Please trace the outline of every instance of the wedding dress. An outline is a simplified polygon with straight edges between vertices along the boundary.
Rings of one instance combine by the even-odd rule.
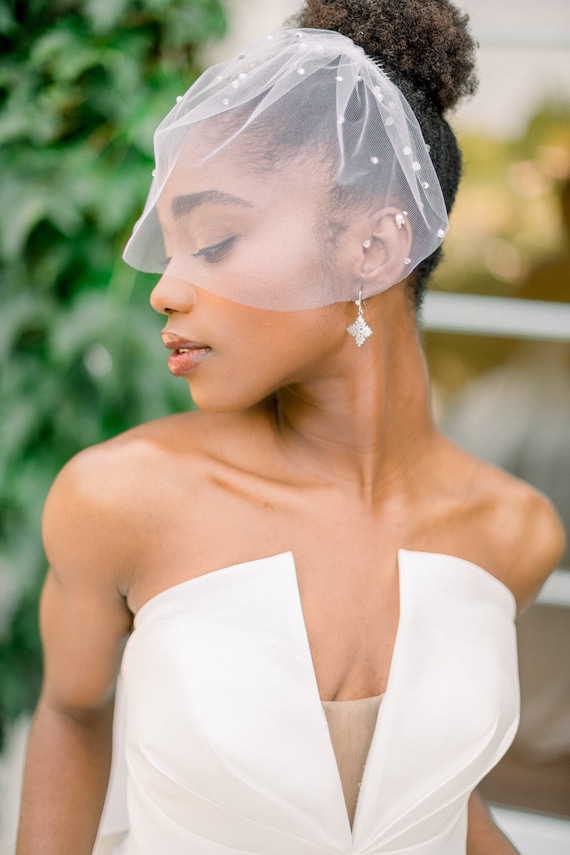
[[[387,688],[382,699],[365,699],[360,712],[371,725],[370,736],[356,761],[363,774],[346,772],[338,714],[320,700],[302,609],[293,554],[286,553],[224,568],[176,585],[155,596],[140,609],[123,657],[122,674],[126,699],[129,831],[120,848],[121,855],[341,855],[466,855],[467,802],[474,787],[505,753],[516,732],[519,709],[513,594],[498,579],[473,563],[450,555],[399,550],[400,615]]]

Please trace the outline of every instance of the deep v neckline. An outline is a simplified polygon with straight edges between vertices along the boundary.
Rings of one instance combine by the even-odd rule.
[[[397,557],[398,591],[399,613],[386,686],[375,723],[369,749],[367,754],[352,826],[346,807],[341,778],[320,694],[301,596],[298,573],[294,555],[291,551],[232,565],[197,576],[165,589],[145,602],[136,613],[134,623],[135,630],[142,620],[159,602],[181,590],[190,586],[203,583],[226,574],[238,573],[261,563],[287,561],[290,569],[295,588],[298,615],[303,631],[303,638],[311,684],[313,703],[319,710],[321,727],[328,754],[327,760],[335,775],[335,787],[339,809],[343,811],[345,829],[352,846],[355,845],[362,805],[366,800],[367,784],[383,715],[390,689],[393,667],[396,656],[402,623],[402,564],[399,557],[402,550],[398,550]]]
[[[368,751],[366,757],[352,825],[346,806],[340,773],[338,769],[334,748],[319,689],[316,671],[314,664],[300,591],[298,575],[293,553],[287,553],[291,559],[297,591],[300,615],[304,629],[304,639],[308,653],[314,693],[321,712],[321,719],[323,727],[326,731],[326,741],[328,748],[329,758],[336,772],[335,787],[339,795],[339,801],[343,805],[346,828],[352,847],[356,843],[359,826],[359,818],[362,812],[367,796],[370,771],[373,765],[378,735],[382,725],[383,711],[391,694],[390,687],[393,682],[394,663],[396,663],[402,624],[402,614],[406,610],[403,602],[402,565],[400,558],[401,549],[397,552],[397,581],[399,610],[396,631],[390,661],[386,686],[374,725]]]

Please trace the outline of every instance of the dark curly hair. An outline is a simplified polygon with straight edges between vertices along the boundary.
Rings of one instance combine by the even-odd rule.
[[[323,0],[306,0],[304,7],[290,24],[300,27],[334,30],[350,38],[380,65],[401,91],[416,115],[442,188],[447,210],[451,210],[460,180],[462,167],[461,154],[454,134],[444,115],[463,98],[473,94],[477,86],[475,67],[476,44],[468,31],[468,17],[447,0]],[[420,306],[430,276],[441,258],[441,247],[419,265],[410,280],[416,307]]]

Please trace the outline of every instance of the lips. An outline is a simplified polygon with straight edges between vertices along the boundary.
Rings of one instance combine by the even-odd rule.
[[[162,336],[164,345],[173,352],[168,360],[168,366],[171,373],[175,376],[183,376],[199,365],[210,353],[211,349],[208,345],[183,338],[173,333],[167,332],[163,332]]]

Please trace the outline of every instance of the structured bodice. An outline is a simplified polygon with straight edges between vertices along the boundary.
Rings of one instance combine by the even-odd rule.
[[[474,564],[450,555],[399,551],[400,616],[387,689],[378,714],[351,830],[325,714],[320,699],[305,626],[293,555],[287,553],[214,571],[161,592],[140,609],[122,661],[127,710],[126,754],[129,771],[130,828],[127,855],[238,855],[329,855],[334,852],[367,855],[465,855],[467,799],[475,786],[508,748],[518,722],[518,688],[513,595],[499,580]]]

